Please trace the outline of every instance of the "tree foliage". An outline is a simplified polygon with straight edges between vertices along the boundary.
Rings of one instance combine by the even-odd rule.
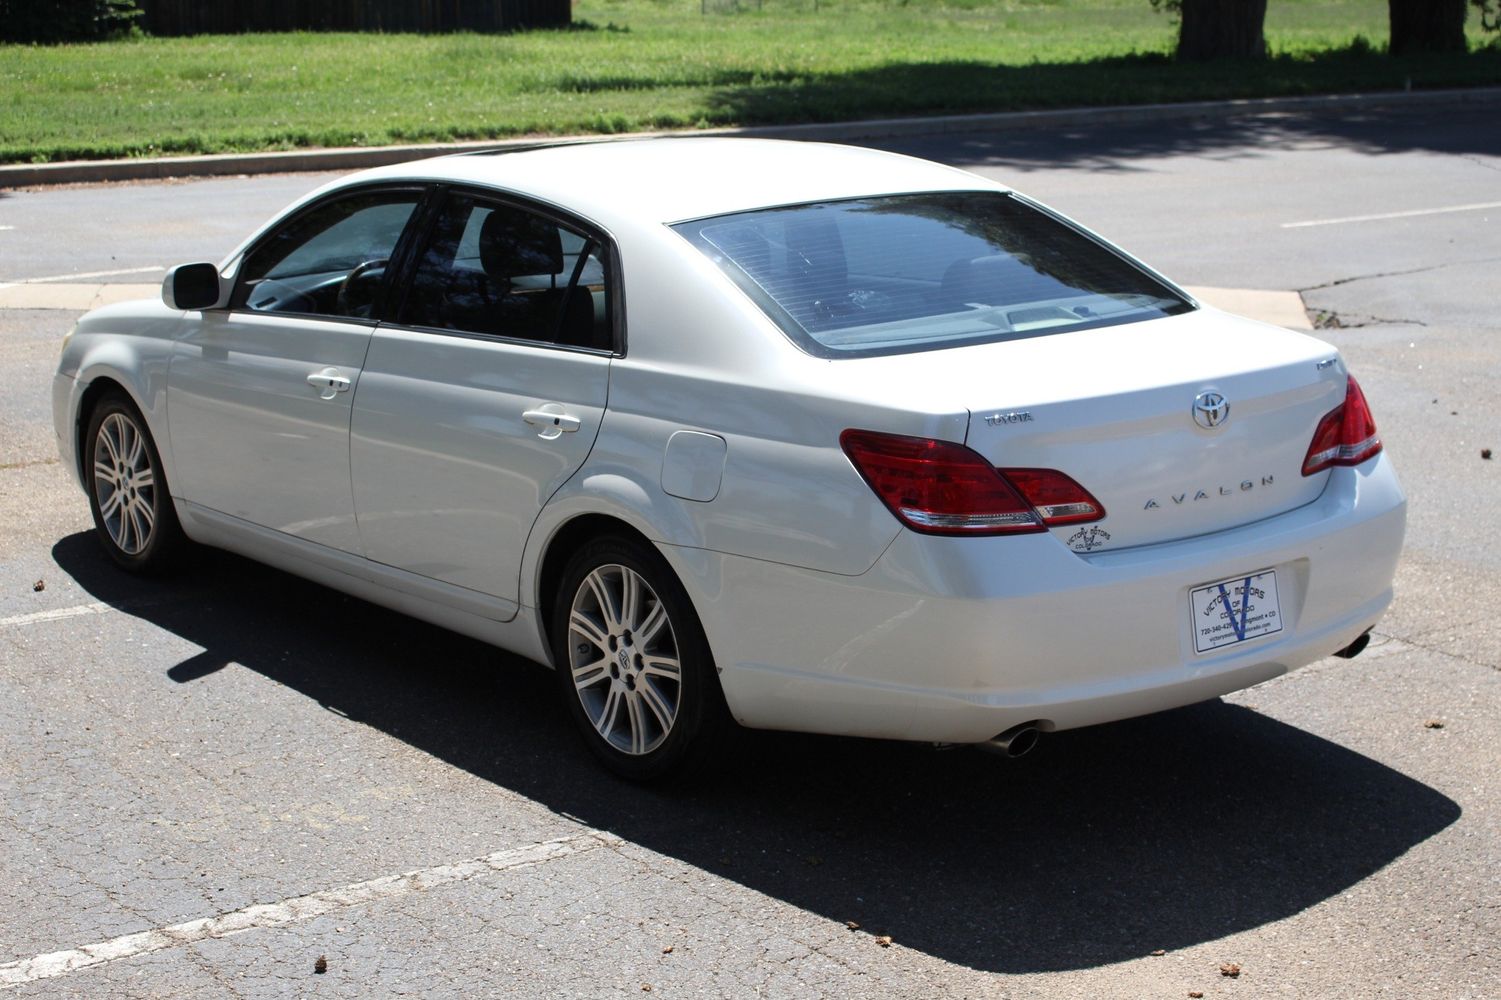
[[[1482,27],[1488,31],[1501,31],[1501,0],[1471,0],[1472,5],[1476,8]]]
[[[134,0],[0,0],[0,41],[52,43],[56,42],[96,40],[115,37],[129,32],[141,15]]]

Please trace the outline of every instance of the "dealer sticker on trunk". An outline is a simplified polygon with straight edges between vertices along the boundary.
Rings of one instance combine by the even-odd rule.
[[[1282,627],[1276,582],[1275,571],[1269,570],[1223,581],[1193,590],[1190,595],[1195,648],[1200,653],[1242,642],[1251,638],[1278,632]]]

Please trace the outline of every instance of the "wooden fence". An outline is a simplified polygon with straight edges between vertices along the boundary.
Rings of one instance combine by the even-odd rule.
[[[567,26],[571,21],[571,0],[136,0],[143,13],[142,26],[154,35],[181,35],[295,30],[412,32],[497,31],[525,28]]]

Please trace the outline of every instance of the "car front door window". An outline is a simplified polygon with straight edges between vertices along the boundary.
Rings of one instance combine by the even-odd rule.
[[[372,318],[385,284],[386,269],[399,239],[420,200],[420,192],[405,190],[361,193],[315,206],[266,238],[246,257],[231,307],[250,311],[361,319]]]

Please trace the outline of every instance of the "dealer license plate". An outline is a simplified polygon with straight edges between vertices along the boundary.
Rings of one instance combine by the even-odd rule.
[[[1193,629],[1196,652],[1201,653],[1240,643],[1252,638],[1279,632],[1282,627],[1275,572],[1268,570],[1226,580],[1193,590],[1190,595]]]

